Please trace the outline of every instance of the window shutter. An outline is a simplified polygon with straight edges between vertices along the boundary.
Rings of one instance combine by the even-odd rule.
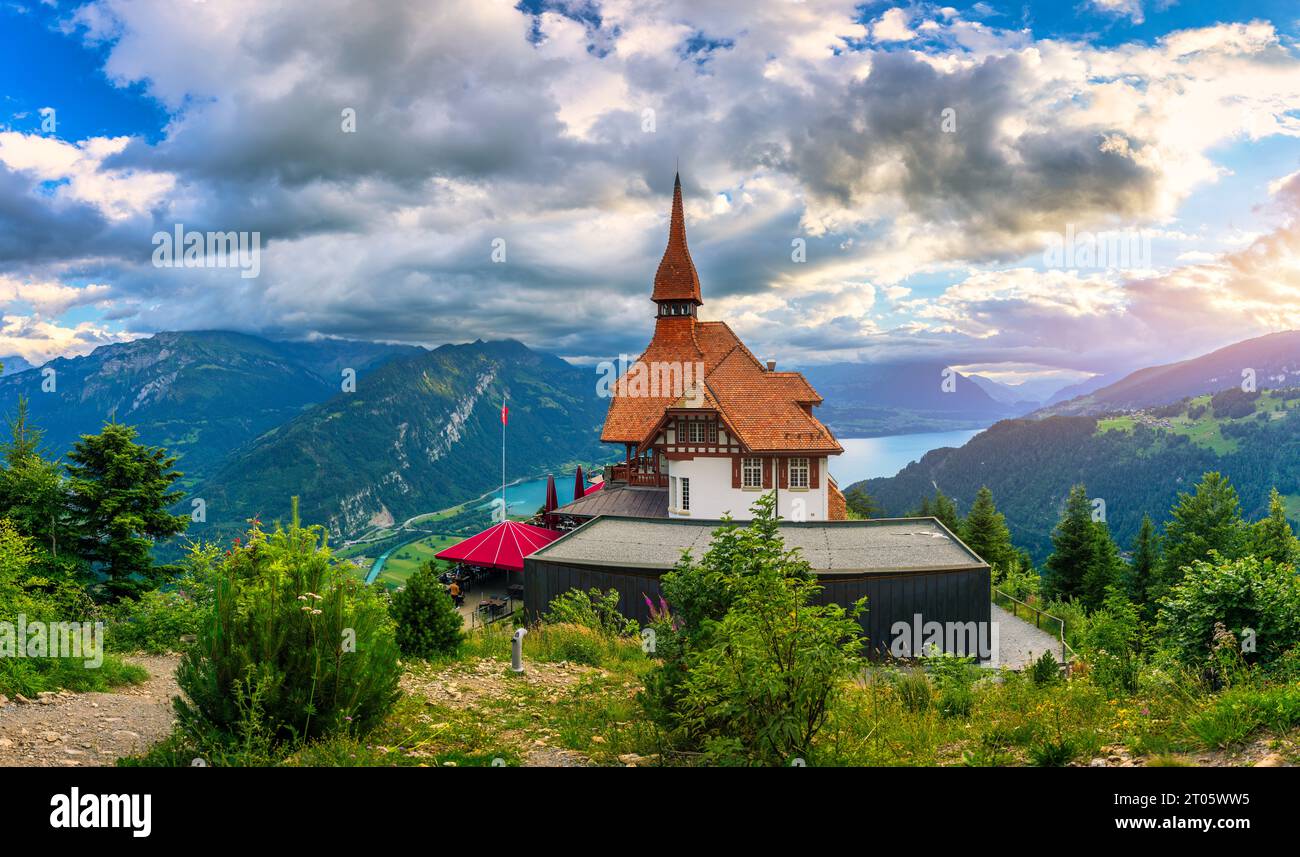
[[[788,488],[788,459],[783,457],[777,459],[778,473],[778,486],[782,489]]]
[[[815,457],[809,458],[809,488],[814,489],[819,488],[819,465],[820,459]]]
[[[732,489],[738,489],[742,487],[741,477],[742,458],[738,455],[731,457],[732,469]]]
[[[761,459],[762,469],[762,487],[769,490],[772,486],[772,460],[765,458]]]

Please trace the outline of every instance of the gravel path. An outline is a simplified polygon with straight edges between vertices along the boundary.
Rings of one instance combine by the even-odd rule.
[[[1036,627],[1033,623],[1017,617],[995,604],[990,606],[992,611],[991,620],[998,624],[1000,661],[997,666],[1018,670],[1023,668],[1042,655],[1043,651],[1050,651],[1060,661],[1060,640],[1051,634]]]
[[[180,694],[174,675],[180,656],[141,656],[125,658],[149,670],[150,679],[141,685],[129,686],[107,692],[46,694],[41,700],[25,704],[11,700],[0,708],[0,766],[111,766],[117,758],[141,752],[171,732],[173,720],[172,697]]]

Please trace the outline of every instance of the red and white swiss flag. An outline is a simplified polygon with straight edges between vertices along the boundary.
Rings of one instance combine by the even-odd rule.
[[[506,425],[508,420],[508,407],[503,404],[501,411],[501,420],[503,425]]]

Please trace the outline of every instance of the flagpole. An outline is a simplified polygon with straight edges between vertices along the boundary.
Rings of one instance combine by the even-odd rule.
[[[503,522],[508,519],[508,507],[506,501],[506,480],[505,441],[507,416],[506,403],[506,397],[503,393],[502,424],[502,499],[503,504],[502,508]]]

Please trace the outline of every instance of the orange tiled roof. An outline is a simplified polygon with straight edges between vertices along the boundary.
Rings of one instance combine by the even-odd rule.
[[[718,411],[749,451],[818,451],[837,454],[843,451],[833,435],[810,411],[823,399],[799,372],[769,372],[725,322],[700,322],[692,316],[658,316],[654,336],[637,363],[647,367],[665,363],[678,366],[703,364],[704,384],[695,400],[698,406]],[[601,441],[649,445],[668,409],[683,406],[682,396],[650,389],[632,375],[638,371],[648,376],[650,370],[634,368],[616,382]],[[699,299],[699,285],[686,246],[681,214],[680,181],[675,186],[670,244],[655,280],[654,300]],[[693,293],[661,296],[661,278],[670,257],[681,251],[674,271],[689,270]]]
[[[797,373],[768,373],[744,348],[736,348],[706,378],[706,383],[718,401],[722,415],[735,430],[743,444],[752,451],[826,451],[837,455],[842,449],[829,430],[800,404],[810,395],[817,397],[810,385]]]
[[[833,478],[828,478],[828,520],[839,521],[848,519],[847,504],[846,499]]]

